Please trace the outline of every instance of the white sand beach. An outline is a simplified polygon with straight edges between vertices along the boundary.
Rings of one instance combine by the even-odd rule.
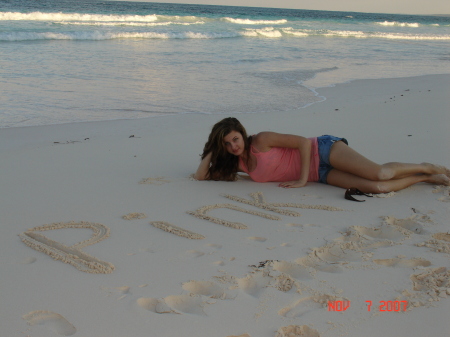
[[[239,336],[262,337],[307,337],[450,336],[450,187],[419,184],[399,192],[366,199],[360,203],[344,200],[344,189],[311,182],[302,189],[281,189],[275,183],[195,181],[189,177],[197,168],[202,150],[212,125],[227,115],[186,114],[151,118],[0,129],[0,337],[50,337],[67,336],[100,337],[218,337]],[[450,75],[431,75],[422,77],[357,81],[317,90],[326,100],[297,111],[235,115],[251,134],[266,130],[312,137],[328,133],[347,138],[350,146],[376,162],[432,162],[450,167]],[[329,301],[339,310],[348,305],[346,311],[329,311]]]

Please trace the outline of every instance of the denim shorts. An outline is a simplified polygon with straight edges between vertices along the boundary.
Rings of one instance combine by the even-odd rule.
[[[327,184],[327,177],[329,173],[333,168],[330,163],[330,156],[331,148],[334,143],[338,141],[342,141],[348,145],[348,141],[344,138],[341,138],[329,135],[324,135],[317,138],[318,143],[319,165],[318,173],[319,175],[319,182]]]

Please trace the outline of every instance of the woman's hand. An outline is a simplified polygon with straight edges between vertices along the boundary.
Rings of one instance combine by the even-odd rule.
[[[306,186],[307,182],[308,181],[299,180],[297,181],[293,181],[283,182],[278,185],[279,187],[288,188],[297,188]]]
[[[212,154],[211,152],[206,155],[206,156],[201,162],[196,172],[193,177],[197,180],[205,180],[209,179],[209,169],[211,161]]]

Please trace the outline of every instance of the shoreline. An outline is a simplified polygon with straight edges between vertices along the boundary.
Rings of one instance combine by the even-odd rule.
[[[302,86],[314,93],[314,96],[319,98],[322,100],[316,102],[308,103],[298,109],[273,112],[268,111],[262,112],[245,112],[223,113],[198,113],[194,112],[174,113],[163,113],[148,117],[130,118],[122,118],[88,121],[67,122],[51,124],[16,126],[8,126],[0,127],[0,130],[33,127],[43,127],[57,125],[67,125],[89,123],[101,123],[119,121],[146,120],[150,120],[154,118],[163,118],[167,117],[189,115],[212,116],[219,116],[234,115],[251,115],[265,113],[263,114],[272,113],[284,113],[292,111],[296,111],[300,112],[314,105],[320,104],[328,99],[325,95],[321,94],[321,91],[338,86],[347,85],[356,82],[374,81],[405,80],[410,79],[414,82],[414,79],[422,78],[447,76],[450,77],[450,73],[443,73],[439,74],[435,74],[417,75],[409,77],[378,78],[368,79],[355,79],[323,86],[313,86],[306,84],[316,82],[316,78],[305,81],[308,83],[302,83]],[[321,75],[319,72],[316,77]]]
[[[448,220],[450,189],[426,184],[419,184],[393,194],[356,203],[344,199],[344,190],[313,182],[300,189],[280,189],[274,183],[193,181],[190,177],[199,163],[199,157],[212,125],[220,119],[220,115],[185,115],[142,119],[76,123],[0,129],[0,206],[1,302],[0,335],[44,337],[76,336],[95,337],[151,336],[222,337],[236,336],[273,337],[283,327],[304,324],[324,337],[340,336],[355,337],[447,335],[449,331],[450,285],[443,285],[448,278],[450,246]],[[327,133],[348,138],[350,146],[375,161],[432,162],[450,167],[449,101],[450,75],[428,75],[414,78],[359,80],[318,90],[328,99],[303,109],[278,113],[234,114],[252,134],[263,130],[298,134],[309,137]],[[381,311],[382,302],[408,301],[407,312]],[[285,205],[279,213],[255,207],[255,198]],[[327,311],[328,300],[351,302],[349,310],[341,312]],[[56,255],[69,261],[54,260],[44,252],[54,249]],[[75,268],[76,263],[89,266],[95,273]],[[372,301],[372,310],[368,310],[367,301]],[[23,244],[21,237],[33,244]],[[296,208],[285,206],[294,203]]]

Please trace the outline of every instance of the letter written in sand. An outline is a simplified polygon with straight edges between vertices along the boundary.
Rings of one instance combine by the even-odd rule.
[[[225,208],[254,215],[273,220],[280,220],[280,217],[261,212],[248,210],[231,204],[218,204],[214,205],[204,206],[200,208],[193,212],[186,212],[198,218],[229,227],[237,229],[247,229],[247,225],[237,222],[232,222],[222,219],[214,217],[207,215],[207,212],[214,209]]]
[[[107,274],[112,272],[116,268],[112,264],[98,259],[83,252],[81,248],[91,245],[103,240],[109,236],[109,228],[101,224],[86,222],[71,222],[67,223],[55,223],[32,228],[21,234],[18,235],[26,245],[36,250],[44,253],[57,260],[70,264],[81,271],[89,273],[98,273]],[[86,228],[91,229],[94,233],[89,239],[75,244],[71,246],[67,246],[56,241],[52,240],[41,234],[37,233],[38,232],[60,229],[65,229],[68,228]]]
[[[165,231],[179,236],[184,237],[191,239],[206,239],[203,235],[195,233],[190,231],[173,225],[167,222],[161,221],[154,221],[149,223],[151,224],[151,225],[157,228],[161,229]]]
[[[263,209],[275,212],[287,216],[299,217],[301,214],[295,211],[284,209],[280,209],[280,207],[288,207],[304,209],[313,209],[331,211],[344,211],[343,209],[331,206],[323,205],[311,205],[292,203],[267,203],[264,196],[262,192],[257,192],[249,194],[253,200],[244,199],[240,197],[226,194],[223,194],[223,196],[231,200],[242,203],[254,206]]]

